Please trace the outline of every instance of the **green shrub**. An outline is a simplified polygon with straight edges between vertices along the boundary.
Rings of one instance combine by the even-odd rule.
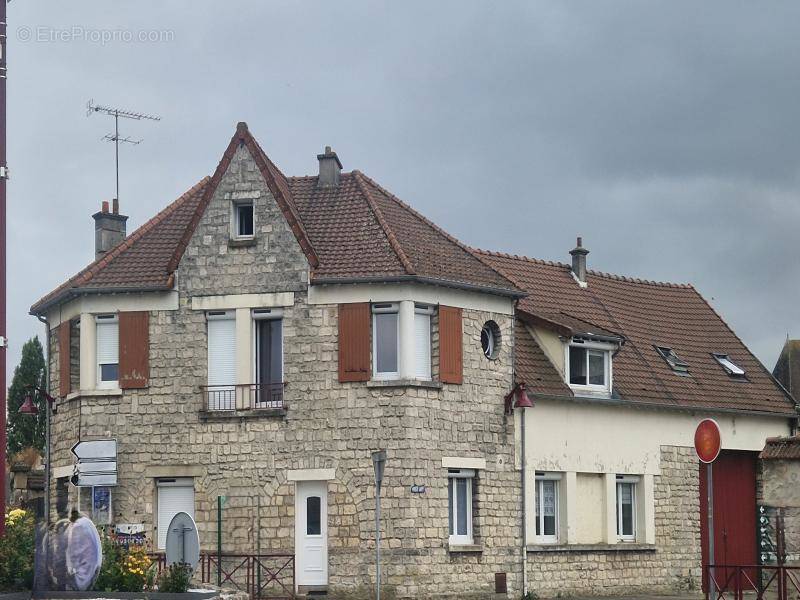
[[[33,572],[35,545],[35,520],[33,515],[28,511],[20,509],[11,509],[5,514],[6,534],[0,541],[0,591],[7,591],[31,589],[33,581]]]
[[[102,542],[103,552],[103,563],[99,574],[94,586],[94,591],[117,592],[140,592],[152,588],[156,566],[151,561],[143,547],[133,546],[129,549],[116,545],[109,537],[104,537]]]
[[[158,579],[158,591],[166,593],[184,593],[188,590],[193,571],[190,565],[180,562],[171,564],[162,572]]]

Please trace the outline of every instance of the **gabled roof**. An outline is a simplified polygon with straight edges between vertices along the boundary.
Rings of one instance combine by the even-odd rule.
[[[519,315],[524,320],[527,315],[562,326],[567,335],[581,328],[580,323],[593,325],[599,331],[617,333],[624,341],[613,363],[614,395],[624,400],[651,405],[749,411],[795,415],[794,402],[722,319],[692,286],[648,281],[589,271],[585,288],[578,285],[569,265],[504,254],[479,251],[485,260],[530,294],[519,301]],[[670,347],[689,365],[689,376],[677,375],[655,349],[655,345]],[[746,379],[730,377],[712,355],[716,352],[728,354],[732,360],[746,371]],[[518,360],[519,377],[527,382],[544,376],[540,370]]]
[[[317,187],[317,177],[286,177],[268,157],[243,123],[239,123],[212,177],[207,177],[114,248],[34,304],[30,313],[41,314],[50,306],[80,293],[170,289],[173,284],[173,275],[200,220],[238,148],[246,145],[309,262],[312,283],[415,281],[473,289],[513,297],[521,297],[524,293],[470,249],[423,217],[361,172],[342,173],[339,186]]]

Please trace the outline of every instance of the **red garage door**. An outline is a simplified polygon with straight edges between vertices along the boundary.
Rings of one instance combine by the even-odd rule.
[[[713,463],[714,527],[714,548],[715,552],[714,563],[721,565],[757,565],[756,530],[756,467],[757,453],[752,452],[723,450],[717,460]],[[700,464],[700,503],[702,559],[703,566],[708,564],[707,476],[705,464]],[[730,573],[720,568],[715,575],[718,585],[723,586]],[[703,575],[703,591],[709,589],[705,571]],[[755,571],[749,576],[755,579]],[[733,581],[730,585],[724,587],[733,588]]]

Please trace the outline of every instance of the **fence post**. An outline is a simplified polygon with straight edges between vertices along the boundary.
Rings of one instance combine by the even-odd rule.
[[[222,549],[222,510],[223,496],[218,496],[217,499],[217,569],[217,585],[221,586],[222,579],[221,575]]]

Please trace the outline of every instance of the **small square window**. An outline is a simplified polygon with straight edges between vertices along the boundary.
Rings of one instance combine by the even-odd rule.
[[[713,353],[713,355],[716,360],[731,377],[740,378],[745,378],[746,373],[744,369],[739,366],[731,360],[728,354],[718,353]]]
[[[664,346],[655,346],[656,349],[660,356],[666,361],[673,371],[679,374],[688,375],[689,371],[688,363],[679,358],[678,356],[672,348]]]
[[[253,205],[250,201],[249,203],[240,203],[234,205],[234,227],[235,237],[252,237],[254,234],[254,209]]]
[[[609,351],[580,345],[570,345],[569,350],[569,384],[577,386],[586,386],[592,388],[608,388],[609,372]]]

